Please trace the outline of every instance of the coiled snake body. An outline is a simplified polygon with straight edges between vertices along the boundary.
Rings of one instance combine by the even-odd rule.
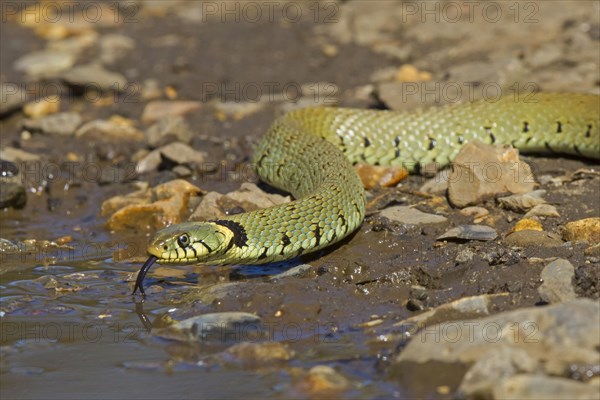
[[[160,263],[261,264],[290,258],[321,249],[342,239],[354,231],[362,222],[365,212],[365,193],[352,164],[401,165],[412,172],[434,161],[443,167],[454,158],[463,144],[476,139],[484,142],[511,144],[524,152],[563,153],[590,158],[600,159],[600,96],[586,94],[542,93],[529,96],[507,96],[495,102],[481,101],[467,104],[446,106],[415,113],[337,108],[308,108],[290,112],[275,121],[257,147],[253,161],[260,178],[273,186],[291,193],[297,200],[286,204],[206,222],[191,222],[174,225],[157,232],[148,249],[151,256],[139,272],[134,292],[138,287],[143,294],[142,282],[147,271],[156,260]]]

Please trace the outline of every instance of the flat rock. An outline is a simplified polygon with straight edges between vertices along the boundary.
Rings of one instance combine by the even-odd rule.
[[[204,152],[198,151],[186,144],[179,142],[173,142],[156,149],[163,157],[176,164],[202,164],[208,155]]]
[[[460,226],[452,228],[443,234],[436,238],[436,240],[447,240],[451,239],[466,240],[473,240],[488,241],[493,240],[497,237],[497,233],[495,229],[491,227],[483,225],[460,225]]]
[[[443,374],[467,368],[466,374],[462,378],[462,391],[472,397],[493,398],[486,395],[502,387],[514,377],[522,373],[535,373],[541,376],[548,371],[568,371],[572,364],[584,365],[597,363],[600,343],[600,303],[589,299],[577,299],[572,301],[549,306],[518,309],[478,319],[447,322],[427,327],[412,335],[412,340],[393,359],[390,373],[394,376],[407,368],[415,367],[415,363],[424,368],[437,366],[438,374]],[[543,398],[544,389],[538,387],[537,398]],[[445,368],[447,372],[438,369]]]
[[[536,230],[526,229],[511,233],[505,237],[504,242],[505,243],[511,246],[520,247],[560,247],[563,243],[558,235],[548,232]]]
[[[159,147],[175,141],[188,144],[192,141],[193,134],[190,129],[189,125],[183,117],[178,115],[173,115],[162,118],[146,130],[145,135],[146,141],[150,147]]]
[[[52,134],[68,136],[74,134],[76,130],[82,122],[82,117],[77,113],[67,112],[65,113],[60,113],[48,115],[37,119],[27,119],[23,121],[23,128],[32,131],[36,131],[48,134]]]
[[[0,150],[0,159],[12,162],[27,162],[38,161],[42,158],[39,155],[27,152],[20,149],[15,148],[11,147],[6,147]]]
[[[76,61],[76,55],[70,52],[51,50],[42,50],[26,54],[18,59],[14,63],[14,68],[27,74],[32,78],[37,79],[45,78],[47,79],[59,77],[63,73],[73,67]]]
[[[556,207],[552,205],[548,204],[538,204],[529,210],[524,216],[525,218],[536,217],[561,217]]]
[[[538,292],[543,300],[549,303],[557,303],[572,300],[577,297],[574,289],[573,282],[575,275],[575,268],[567,259],[557,259],[546,266],[541,273],[542,285],[538,288]]]
[[[520,160],[518,150],[506,145],[491,145],[476,141],[468,143],[462,148],[452,164],[452,172],[449,178],[448,189],[448,196],[452,205],[461,208],[470,205],[474,205],[497,194],[506,192],[515,193],[524,193],[531,192],[534,187],[533,175],[529,166]],[[515,171],[520,171],[516,175]]]
[[[180,116],[196,110],[202,106],[202,102],[192,101],[151,101],[145,107],[141,118],[142,122],[148,123],[149,122],[154,122],[168,116]]]
[[[175,323],[164,328],[153,329],[152,333],[157,336],[168,339],[184,341],[217,341],[221,342],[234,341],[243,341],[244,326],[252,325],[260,329],[261,319],[258,315],[242,312],[223,312],[219,313],[210,313],[186,319]]]
[[[142,189],[125,196],[117,196],[107,200],[101,205],[101,215],[105,216],[110,215],[106,225],[112,230],[135,229],[149,229],[156,230],[174,224],[182,222],[183,216],[187,211],[190,197],[201,195],[204,191],[184,180],[177,179],[157,186],[152,189]]]
[[[528,193],[518,194],[498,198],[498,203],[504,208],[517,212],[525,212],[532,209],[536,206],[545,204],[546,200],[542,198],[546,192],[545,190],[536,190]]]
[[[93,63],[89,64],[76,66],[65,72],[60,77],[69,85],[86,89],[96,89],[100,91],[114,91],[116,92],[125,90],[127,83],[127,81],[125,77],[119,73],[110,71],[104,68],[101,64]]]
[[[99,119],[87,122],[78,129],[76,130],[75,135],[77,137],[85,136],[91,138],[96,138],[100,140],[105,140],[109,138],[121,140],[142,141],[144,136],[142,132],[136,128],[127,120],[122,120],[118,118],[105,120]]]
[[[425,213],[409,206],[393,206],[385,209],[380,212],[380,215],[390,220],[404,224],[416,225],[441,223],[447,221],[446,217],[438,215]]]

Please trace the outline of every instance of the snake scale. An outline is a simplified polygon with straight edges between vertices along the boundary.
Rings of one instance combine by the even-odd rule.
[[[150,257],[139,272],[134,291],[138,289],[144,294],[142,284],[145,275],[153,263],[203,263],[211,265],[232,264],[260,264],[291,258],[323,248],[339,241],[354,231],[364,219],[366,202],[364,188],[352,164],[398,165],[416,173],[423,166],[436,161],[441,166],[449,164],[465,142],[476,140],[491,143],[510,144],[524,152],[557,153],[600,159],[600,95],[565,93],[539,93],[531,96],[506,96],[494,102],[484,101],[445,106],[412,113],[391,111],[336,108],[306,108],[290,112],[277,119],[257,146],[253,160],[257,172],[262,180],[277,188],[290,192],[296,200],[286,204],[206,222],[188,222],[171,226],[157,232],[147,249]]]

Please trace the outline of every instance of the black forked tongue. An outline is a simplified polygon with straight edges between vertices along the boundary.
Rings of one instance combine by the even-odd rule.
[[[136,281],[132,295],[133,295],[137,292],[138,287],[142,296],[146,296],[143,288],[143,282],[146,274],[152,265],[157,261],[158,257],[154,256],[150,256],[146,262],[144,263],[139,272]]]

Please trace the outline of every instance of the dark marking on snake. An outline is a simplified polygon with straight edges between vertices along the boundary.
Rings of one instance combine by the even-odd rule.
[[[461,135],[459,135],[457,139],[458,144],[461,144],[461,146],[464,142],[464,137]]]
[[[525,143],[528,144],[533,138],[534,137],[530,136],[526,139]]]
[[[429,143],[428,150],[433,150],[436,146],[436,140],[430,137],[427,139],[429,139]]]
[[[577,145],[574,145],[573,148],[575,152],[579,155],[581,155],[581,153]]]
[[[214,220],[212,221],[208,221],[228,228],[233,233],[233,237],[231,241],[230,246],[233,242],[233,244],[240,248],[246,245],[248,240],[246,232],[243,226],[237,222],[229,220]]]
[[[544,142],[545,148],[550,152],[554,152],[552,153],[556,152],[551,148],[550,144],[546,141]]]
[[[213,251],[210,246],[209,246],[202,240],[197,241],[204,247],[205,247],[208,252],[212,252]],[[195,249],[194,252],[196,255]]]
[[[397,147],[395,150],[395,158],[399,158],[400,156],[400,151]]]
[[[556,133],[562,133],[562,125],[560,121],[557,121],[557,129]]]
[[[370,146],[371,144],[370,140],[366,137],[364,137],[364,146],[365,148]]]
[[[592,125],[590,124],[587,125],[587,130],[585,134],[586,139],[587,138],[591,137],[591,133]]]
[[[284,234],[281,239],[283,247],[280,253],[282,256],[284,253],[284,248],[291,244],[291,241],[289,237],[285,234]]]
[[[315,229],[314,232],[316,240],[316,246],[319,246],[322,234],[321,233],[321,229],[319,225],[317,224]]]
[[[399,158],[400,156],[400,147],[399,149],[400,141],[400,137],[398,136],[394,139],[395,153],[395,158]]]
[[[258,259],[263,259],[267,257],[267,255],[268,247],[265,247],[263,251],[258,257]]]
[[[194,246],[193,247],[193,243],[190,247],[190,248],[193,252],[194,253],[194,257],[197,258],[197,252]]]
[[[529,124],[528,122],[524,122],[523,124],[523,128],[522,132],[525,133],[529,132]]]
[[[489,136],[492,144],[494,144],[496,141],[496,139],[494,135],[491,130],[492,128],[488,126],[489,127],[484,127],[484,128]]]

